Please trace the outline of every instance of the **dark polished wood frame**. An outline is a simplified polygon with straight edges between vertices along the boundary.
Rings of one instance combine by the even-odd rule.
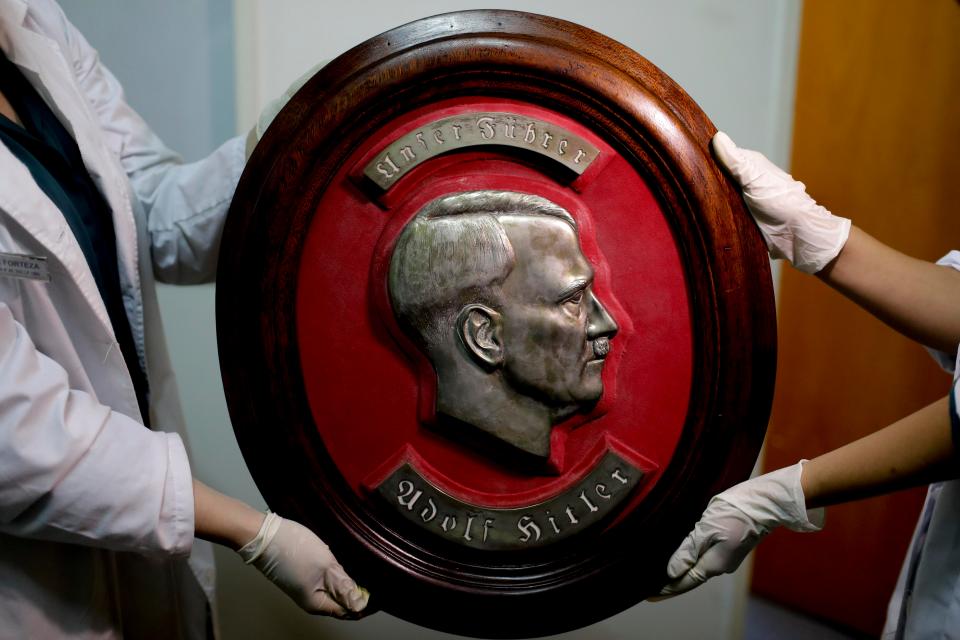
[[[222,375],[235,432],[252,474],[271,508],[312,528],[329,543],[350,573],[373,592],[371,605],[425,626],[477,636],[520,637],[560,632],[601,620],[657,592],[664,581],[666,560],[697,519],[710,496],[748,476],[761,446],[773,391],[776,335],[771,277],[764,245],[738,194],[711,158],[708,147],[715,128],[679,86],[642,56],[591,30],[556,19],[516,12],[483,10],[453,13],[416,21],[371,39],[337,58],[312,78],[280,113],[254,152],[236,191],[223,237],[218,274],[217,323]],[[314,425],[304,389],[296,336],[295,303],[301,249],[319,198],[342,163],[370,133],[399,114],[445,99],[466,95],[507,97],[541,105],[572,117],[605,138],[647,181],[671,224],[686,271],[694,329],[694,382],[686,422],[676,454],[647,498],[611,530],[521,557],[456,550],[390,522],[375,520],[337,472]]]

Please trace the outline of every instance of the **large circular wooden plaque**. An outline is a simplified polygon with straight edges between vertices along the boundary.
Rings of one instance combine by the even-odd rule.
[[[310,80],[279,114],[254,152],[237,189],[224,234],[218,274],[217,317],[221,367],[234,428],[249,468],[272,509],[312,528],[328,542],[348,571],[372,592],[371,606],[429,627],[475,636],[522,637],[565,631],[605,618],[657,592],[665,580],[665,563],[713,494],[748,476],[761,444],[772,395],[775,358],[774,306],[767,256],[754,224],[707,150],[714,126],[678,86],[644,58],[602,35],[558,19],[507,11],[472,11],[427,18],[379,35],[337,58]]]

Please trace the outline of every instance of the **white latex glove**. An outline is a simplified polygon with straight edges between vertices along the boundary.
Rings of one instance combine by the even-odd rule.
[[[806,193],[804,183],[795,180],[759,152],[738,148],[724,132],[717,132],[712,141],[712,147],[717,158],[731,176],[741,187],[744,200],[757,222],[765,240],[771,257],[786,259],[798,269],[807,273],[817,273],[839,254],[849,235],[851,220],[834,216]]]
[[[712,498],[698,523],[669,560],[667,572],[672,581],[661,590],[660,596],[676,595],[693,589],[716,575],[735,571],[749,552],[771,531],[779,525],[795,531],[818,531],[823,527],[824,512],[822,508],[807,511],[800,481],[803,462],[743,482]]]
[[[337,561],[326,544],[307,528],[293,521],[284,519],[273,513],[268,513],[256,537],[237,551],[247,564],[252,564],[307,612],[342,617],[352,617],[366,606],[369,594],[352,580]]]
[[[305,73],[292,82],[285,91],[278,97],[270,101],[261,111],[256,122],[247,135],[246,142],[246,156],[248,160],[253,150],[275,117],[289,101],[303,86],[310,79],[330,61],[324,60],[312,67]]]

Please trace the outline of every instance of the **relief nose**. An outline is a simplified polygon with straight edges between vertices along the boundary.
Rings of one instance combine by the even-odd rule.
[[[588,291],[589,311],[589,316],[587,328],[587,334],[588,338],[593,339],[600,337],[612,338],[618,331],[619,327],[612,316],[592,291]]]

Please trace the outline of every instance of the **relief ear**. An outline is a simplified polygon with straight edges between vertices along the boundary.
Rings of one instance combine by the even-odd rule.
[[[487,369],[492,369],[500,366],[503,361],[502,326],[500,314],[487,306],[478,304],[473,304],[465,307],[459,313],[457,320],[457,331],[461,342],[469,355],[480,365]]]

